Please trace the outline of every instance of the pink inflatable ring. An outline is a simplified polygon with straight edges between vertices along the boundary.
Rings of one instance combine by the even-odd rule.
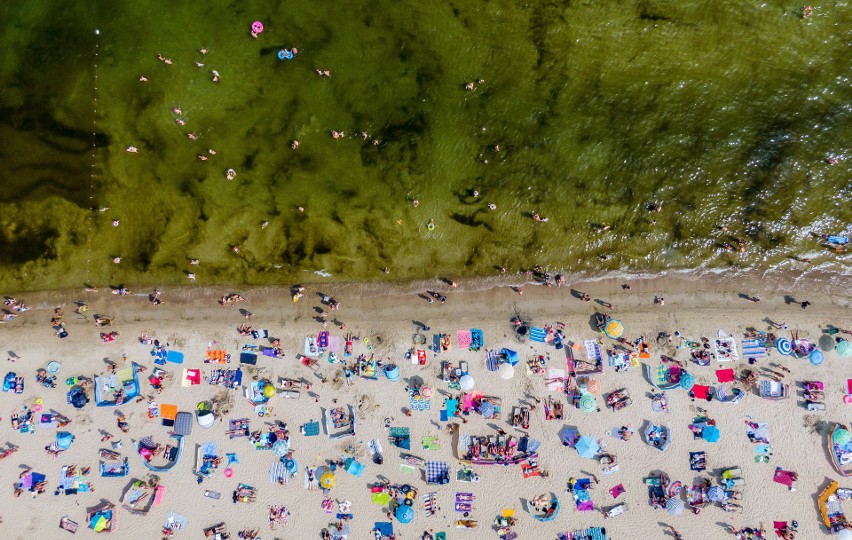
[[[252,23],[251,28],[252,32],[256,34],[262,33],[264,30],[264,26],[261,21],[256,21]]]
[[[226,468],[223,472],[225,478],[231,478],[233,475],[233,469],[231,468]]]

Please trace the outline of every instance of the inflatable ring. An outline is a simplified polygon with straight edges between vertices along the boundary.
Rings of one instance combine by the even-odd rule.
[[[407,500],[413,500],[415,496],[415,495],[414,491],[411,491],[405,495]]]
[[[412,492],[412,489],[410,485],[406,484],[400,488],[400,490],[401,492],[407,495],[408,493]]]
[[[429,232],[434,231],[435,227],[434,223],[431,222],[427,224],[427,228]]]
[[[231,468],[227,468],[223,471],[223,475],[226,477],[224,478],[231,478],[233,475],[233,469]]]
[[[848,395],[844,395],[843,400],[844,403],[847,404],[852,404],[852,394],[846,394]]]
[[[407,498],[402,503],[406,506],[412,506],[413,504],[413,499]]]
[[[264,26],[261,21],[254,21],[251,26],[252,32],[253,32],[258,34],[263,32],[264,30]]]
[[[427,386],[423,386],[420,390],[420,394],[425,398],[430,398],[432,394],[432,390],[431,387]]]

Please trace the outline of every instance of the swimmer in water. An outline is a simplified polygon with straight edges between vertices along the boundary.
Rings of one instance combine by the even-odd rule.
[[[178,115],[182,115],[182,110],[178,107],[173,107],[172,112],[173,110],[173,113]]]
[[[208,49],[204,48],[202,48],[197,51],[202,54],[206,54],[208,53]]]
[[[236,175],[236,173],[234,169],[228,169],[226,172],[226,176],[227,180],[231,181],[235,179]]]
[[[116,219],[117,220],[113,220],[112,224],[114,227],[118,227],[120,223],[120,221]]]
[[[295,150],[299,148],[300,144],[301,143],[297,140],[293,140],[290,145],[291,149]]]
[[[497,208],[496,204],[492,203],[489,203],[488,206],[489,209],[493,211],[497,209]]]
[[[195,140],[197,140],[197,135],[193,133],[188,133],[187,136],[187,138],[194,141]]]
[[[412,206],[415,208],[417,208],[419,205],[420,204],[419,199],[414,199],[412,202]]]
[[[138,148],[137,148],[134,146],[130,146],[125,150],[130,153],[138,153]]]
[[[139,79],[140,82],[148,82],[148,79],[144,76],[140,76]]]

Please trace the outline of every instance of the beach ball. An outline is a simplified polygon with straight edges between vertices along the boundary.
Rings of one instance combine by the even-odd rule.
[[[473,377],[469,375],[465,375],[460,378],[459,385],[460,383],[460,388],[464,391],[468,391],[474,388],[475,382]]]
[[[504,380],[508,380],[513,377],[515,372],[514,368],[511,364],[507,363],[502,363],[498,369],[498,374],[500,378]]]
[[[320,485],[325,489],[330,489],[335,485],[336,481],[335,476],[330,472],[322,475],[320,479]]]
[[[267,398],[270,398],[274,396],[276,392],[274,387],[272,384],[268,384],[264,387],[263,391],[263,395]]]

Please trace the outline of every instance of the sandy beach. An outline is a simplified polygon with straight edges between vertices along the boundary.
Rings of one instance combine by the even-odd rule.
[[[798,521],[799,539],[828,537],[815,500],[830,479],[852,488],[833,468],[825,439],[834,422],[848,422],[849,405],[843,403],[850,361],[829,350],[821,366],[774,351],[751,366],[741,354],[738,361],[696,366],[679,339],[656,341],[662,331],[691,341],[716,340],[721,330],[735,339],[738,349],[749,326],[790,339],[794,332],[816,344],[827,328],[850,328],[850,286],[821,290],[818,282],[800,283],[792,275],[780,280],[739,284],[674,278],[570,284],[558,289],[524,285],[522,296],[507,287],[478,290],[453,289],[438,281],[430,286],[448,299],[431,303],[406,288],[381,290],[372,286],[306,286],[303,298],[294,304],[287,288],[241,289],[163,288],[160,306],[152,306],[146,290],[119,297],[108,290],[13,294],[30,309],[0,326],[7,370],[24,377],[25,391],[1,394],[0,442],[19,448],[0,463],[3,538],[62,538],[70,534],[57,528],[63,515],[80,524],[77,537],[95,537],[86,520],[86,511],[106,500],[116,505],[113,538],[159,538],[169,512],[188,517],[188,525],[175,538],[202,538],[202,529],[224,521],[233,538],[241,530],[258,528],[260,538],[315,538],[335,520],[339,501],[351,501],[350,539],[371,538],[375,523],[391,521],[397,538],[418,539],[425,531],[446,532],[448,538],[497,538],[492,521],[505,509],[515,510],[517,538],[556,538],[559,533],[604,526],[609,539],[672,538],[664,524],[673,525],[686,539],[732,537],[723,527],[765,527],[772,538],[772,521]],[[669,413],[652,411],[650,395],[655,391],[638,366],[616,372],[605,360],[594,397],[600,410],[586,414],[566,402],[565,392],[548,390],[546,376],[526,370],[527,361],[543,355],[547,369],[566,369],[566,349],[517,337],[511,318],[520,316],[529,327],[563,328],[566,343],[578,343],[577,358],[584,358],[583,341],[602,338],[602,350],[619,345],[595,330],[592,317],[599,309],[622,321],[628,341],[644,336],[652,348],[647,363],[657,369],[662,354],[684,363],[698,385],[718,386],[716,370],[730,368],[780,372],[793,395],[787,400],[769,401],[750,391],[737,404],[692,400],[683,388],[667,391]],[[148,415],[148,397],[186,412],[224,392],[232,394],[229,411],[206,430],[194,422],[181,460],[170,471],[159,474],[163,499],[144,516],[132,515],[119,502],[127,486],[149,474],[132,443],[146,437],[165,444],[170,428]],[[447,424],[456,424],[463,435],[497,437],[498,430],[540,441],[536,463],[547,475],[524,479],[520,466],[471,466],[481,481],[469,484],[455,480],[461,465]],[[721,469],[741,467],[741,509],[728,513],[716,505],[676,516],[650,506],[644,479],[659,470],[688,487],[705,478],[717,486]],[[270,398],[268,416],[260,418],[240,389],[228,390],[206,382],[213,368],[236,368],[245,345],[269,346],[271,340],[240,335],[236,328],[245,323],[279,340],[284,358],[259,357],[256,367],[244,366],[243,388],[255,377],[277,382],[282,376],[312,384],[298,399]],[[93,401],[78,410],[66,402],[67,378],[105,375],[110,361],[120,370],[133,362],[147,369],[139,375],[142,398],[117,407],[96,407]],[[438,378],[442,361],[466,361],[477,391],[501,401],[501,418],[488,420],[478,413],[440,421],[445,396],[460,394]],[[310,368],[301,362],[305,338],[328,330],[340,357],[352,362],[361,354],[399,365],[400,381],[354,379],[346,385],[340,363],[329,364],[327,352]],[[270,466],[280,459],[270,450],[258,450],[245,438],[228,438],[228,419],[250,418],[250,431],[269,431],[276,421],[285,422],[298,471],[284,486],[270,480]],[[53,459],[44,448],[56,440],[56,429],[37,427],[24,434],[12,429],[10,415],[35,406],[67,416],[72,422],[59,430],[74,434],[73,445]],[[372,504],[370,485],[384,481],[417,489],[414,520],[407,525],[386,517],[387,505]],[[324,490],[304,488],[305,469],[352,456],[366,467],[360,479],[338,468],[328,496],[334,501],[332,514],[323,510]],[[323,430],[310,438],[299,431],[303,423],[320,420],[325,409],[351,405],[356,412],[356,436],[330,441]],[[599,441],[603,452],[616,455],[619,471],[604,475],[601,464],[562,444],[559,432],[565,425]],[[449,464],[450,484],[428,486],[420,469],[406,474],[402,452]],[[197,447],[214,441],[218,456],[234,453],[239,462],[221,466],[199,484],[194,472]],[[450,335],[450,351],[427,351],[426,365],[415,365],[404,357],[417,333]],[[55,494],[62,466],[91,467],[88,480],[94,490],[71,495]],[[98,450],[121,440],[117,453],[129,459],[130,475],[117,478],[100,477]],[[562,507],[553,522],[541,523],[527,513],[523,502],[552,492]],[[519,361],[509,381],[486,369],[486,350],[516,350]],[[36,496],[26,490],[15,499],[12,483],[27,466],[46,476],[46,490]],[[570,478],[596,478],[589,491],[595,510],[579,512],[566,488]],[[755,446],[748,437],[746,421],[767,424],[771,447],[767,462],[755,462]],[[824,381],[825,410],[810,412],[803,407],[802,380]],[[671,446],[663,453],[643,441],[640,432],[648,421],[670,428]],[[155,365],[151,344],[138,340],[142,333],[185,355],[184,364]],[[407,385],[421,382],[434,389],[429,410],[403,413],[410,406]],[[716,444],[694,437],[690,427],[702,407],[722,435]],[[482,329],[484,349],[472,351],[458,347],[457,331]],[[392,446],[386,426],[410,428],[411,451]],[[269,530],[268,505],[284,505],[289,511],[288,524]],[[38,385],[35,371],[57,361],[56,389]],[[615,412],[606,407],[606,396],[619,389],[627,390],[633,403]],[[513,407],[532,407],[528,429],[515,430],[509,422]],[[254,503],[233,504],[231,494],[241,482],[257,488]],[[550,398],[565,404],[563,420],[545,420],[542,402]],[[204,363],[208,349],[223,349],[232,356],[230,366]],[[453,510],[458,491],[475,496],[469,517]],[[798,473],[792,490],[772,480],[775,467]],[[148,378],[156,367],[168,371],[161,394],[154,393]],[[59,340],[49,322],[60,306],[68,336]],[[706,452],[706,472],[690,471],[690,452]],[[183,369],[201,369],[200,385],[182,386]],[[385,460],[380,466],[370,459],[369,441],[379,439]],[[599,511],[626,502],[625,514],[606,520]],[[612,435],[619,426],[632,426],[636,433],[626,442]],[[427,517],[423,498],[434,492],[439,510]],[[348,333],[358,337],[351,358],[341,354]],[[222,296],[235,292],[246,299],[233,305],[218,305]],[[324,293],[341,302],[340,310],[330,311],[321,302]],[[455,528],[458,518],[479,521],[475,530]],[[108,315],[112,323],[107,329],[94,325],[94,314]],[[130,431],[122,433],[115,424],[118,412],[126,416]],[[422,439],[437,436],[440,448],[423,450]],[[88,303],[87,317],[74,313],[75,300]],[[104,344],[100,332],[119,331],[116,341]],[[205,490],[221,492],[219,501],[204,497]],[[609,491],[620,484],[625,491],[616,498]],[[746,295],[759,295],[761,302],[748,301]],[[321,311],[329,313],[323,329]],[[587,292],[590,302],[576,297]]]

